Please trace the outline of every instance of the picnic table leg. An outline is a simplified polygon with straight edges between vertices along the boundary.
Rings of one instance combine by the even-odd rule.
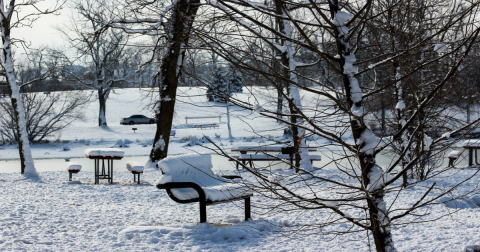
[[[111,168],[110,172],[111,170],[110,175],[110,177],[109,175],[110,179],[110,184],[113,184],[113,159],[111,159],[111,163],[110,170]]]
[[[72,181],[72,173],[73,172],[69,171],[69,181]]]
[[[475,149],[475,161],[476,165],[480,165],[478,162],[477,150],[479,149]]]
[[[245,199],[245,221],[248,221],[251,217],[251,204],[250,197],[246,198]]]
[[[99,184],[98,178],[99,172],[99,159],[94,159],[95,171],[95,182],[93,183],[98,184]]]
[[[473,148],[469,148],[468,151],[469,149],[469,166],[473,166]]]
[[[140,184],[140,173],[138,173],[138,184]]]

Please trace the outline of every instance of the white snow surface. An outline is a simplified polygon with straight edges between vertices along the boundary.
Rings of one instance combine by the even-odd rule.
[[[455,159],[459,158],[460,152],[461,151],[455,150],[453,151],[448,154],[448,158],[455,158]]]
[[[464,148],[469,147],[477,148],[480,147],[480,140],[476,140],[468,139],[470,140],[466,140],[463,144],[463,146]]]
[[[193,182],[201,186],[205,194],[206,199],[212,201],[222,201],[242,197],[240,196],[252,195],[251,191],[241,183],[235,183],[228,179],[215,175],[212,170],[211,156],[208,154],[185,154],[172,157],[168,157],[162,160],[158,164],[158,166],[164,173],[157,182],[157,184],[164,184],[170,182]],[[182,188],[180,189],[172,189],[172,193],[178,198],[184,200],[199,198],[198,192],[191,188]]]
[[[89,148],[84,151],[85,156],[87,157],[91,157],[91,156],[95,157],[99,156],[100,157],[124,157],[124,151],[116,148]]]
[[[252,198],[252,221],[243,222],[243,202],[239,201],[207,207],[208,223],[234,225],[225,227],[199,223],[198,203],[180,204],[170,199],[165,190],[157,190],[154,182],[162,175],[160,171],[146,170],[142,178],[143,185],[134,185],[131,173],[126,171],[113,173],[116,184],[93,185],[94,172],[82,172],[75,176],[82,184],[68,184],[68,172],[39,172],[42,182],[34,183],[17,173],[3,173],[0,179],[1,202],[0,207],[0,251],[7,251],[278,251],[369,251],[366,231],[337,236],[319,233],[308,236],[291,237],[278,231],[287,231],[299,223],[311,225],[329,220],[333,217],[318,210],[295,212],[283,212],[275,215],[263,214],[256,204],[267,202],[268,198],[255,194]],[[438,221],[396,226],[391,230],[397,251],[462,251],[468,246],[480,244],[477,224],[480,220],[480,208],[475,207],[451,209],[442,203],[425,209],[430,213],[430,219],[446,216]],[[396,193],[385,198],[387,210],[395,200],[395,208],[407,208],[416,202],[433,182],[437,182],[437,188],[452,186],[473,173],[473,168],[448,173],[434,181],[409,188],[396,198]],[[475,188],[480,176],[476,175],[473,179],[456,188],[460,194]],[[351,224],[329,226],[324,230],[350,230]],[[344,176],[340,171],[324,170],[322,176]],[[247,173],[242,173],[243,178],[252,179]],[[350,211],[352,217],[364,217]],[[424,217],[413,217],[419,221],[425,220]]]
[[[82,166],[79,164],[75,162],[69,162],[66,164],[66,168],[68,171],[75,170],[81,170]]]
[[[140,162],[136,161],[130,161],[126,163],[126,167],[128,171],[133,172],[140,172],[140,173],[144,171],[144,167]]]

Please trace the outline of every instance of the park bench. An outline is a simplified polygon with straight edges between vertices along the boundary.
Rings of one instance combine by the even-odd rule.
[[[158,165],[163,174],[161,178],[157,181],[157,188],[166,190],[170,198],[176,202],[183,204],[199,202],[200,208],[200,222],[203,223],[207,221],[206,206],[220,204],[240,200],[245,200],[245,222],[251,217],[250,197],[254,195],[251,190],[243,184],[231,179],[239,178],[239,176],[218,176],[212,172],[211,156],[199,154],[187,154],[172,157],[168,157],[160,161]]]
[[[137,184],[140,184],[140,174],[143,173],[144,169],[144,166],[140,163],[136,161],[130,161],[126,163],[126,167],[134,176],[134,182],[137,182]],[[138,179],[136,178],[137,176],[138,178]]]
[[[186,124],[188,124],[188,120],[191,119],[189,120],[194,119],[203,119],[218,118],[220,123],[221,121],[221,116],[204,116],[202,117],[185,117],[186,121]]]
[[[176,133],[176,130],[171,130],[170,132],[170,136],[171,136],[175,137]]]
[[[81,172],[80,171],[82,167],[80,164],[73,162],[69,162],[68,164],[67,162],[67,167],[66,167],[69,173],[69,181],[72,181],[72,174],[75,173]]]
[[[201,124],[195,125],[195,128],[199,129],[210,128],[214,128],[219,127],[219,125],[215,123],[211,124]]]

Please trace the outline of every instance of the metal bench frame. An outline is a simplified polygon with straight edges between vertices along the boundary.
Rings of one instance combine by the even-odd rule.
[[[193,182],[170,182],[163,184],[157,184],[157,189],[165,189],[170,198],[176,202],[182,204],[192,203],[195,202],[199,202],[200,210],[200,223],[204,223],[207,221],[207,217],[206,206],[231,202],[245,199],[245,221],[248,221],[251,217],[251,203],[250,198],[252,195],[245,196],[222,201],[211,201],[206,199],[205,193],[201,187],[197,184]],[[194,189],[198,193],[199,197],[197,198],[185,200],[179,199],[172,193],[171,189],[178,189],[181,188],[190,188]],[[238,178],[238,176],[230,176],[233,177]]]

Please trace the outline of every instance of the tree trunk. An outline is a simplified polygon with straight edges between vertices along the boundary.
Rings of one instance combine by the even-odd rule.
[[[160,97],[155,113],[157,130],[155,135],[154,142],[150,155],[150,161],[153,163],[167,157],[169,141],[173,118],[178,80],[181,70],[185,53],[184,47],[188,42],[190,31],[198,8],[199,0],[179,0],[172,9],[172,16],[169,22],[166,26],[166,33],[170,35],[165,50],[161,63],[160,69],[155,78],[155,80],[159,89]]]
[[[295,63],[293,58],[294,50],[291,45],[291,42],[281,37],[281,45],[287,48],[281,55],[283,71],[283,76],[285,80],[285,86],[288,96],[291,100],[289,104],[290,113],[294,116],[290,117],[291,128],[293,135],[293,144],[295,156],[295,167],[300,167],[311,170],[311,164],[308,158],[308,150],[305,148],[301,148],[299,146],[306,147],[305,134],[305,130],[298,127],[297,125],[303,121],[295,116],[298,112],[297,109],[302,109],[299,91],[295,85],[298,84],[296,74],[295,75],[296,68]],[[284,4],[283,0],[275,0],[276,14],[283,17],[283,19],[276,17],[276,21],[278,24],[279,31],[287,37],[291,37],[291,30],[290,25],[286,19],[287,17],[283,9]],[[291,84],[288,80],[289,80],[295,84]],[[302,156],[306,160],[302,160]]]
[[[103,88],[97,90],[98,94],[99,106],[99,116],[98,118],[99,126],[107,126],[106,115],[105,117],[106,111],[106,102],[107,98],[106,93]]]
[[[13,64],[11,48],[10,29],[10,24],[9,20],[2,19],[2,36],[4,59],[3,65],[4,65],[8,90],[11,100],[12,106],[14,110],[14,117],[17,134],[17,138],[21,167],[21,173],[30,178],[38,178],[34,164],[33,159],[29,145],[28,135],[26,129],[26,123],[25,114],[20,92],[20,88],[16,83],[16,78]]]
[[[336,25],[334,32],[339,59],[340,70],[343,74],[342,78],[345,89],[348,104],[351,113],[350,122],[353,136],[358,150],[357,154],[361,169],[362,181],[366,191],[367,201],[370,223],[370,229],[373,235],[377,252],[391,252],[396,251],[389,226],[390,224],[388,217],[386,205],[383,198],[384,192],[384,184],[377,185],[371,184],[370,177],[379,173],[383,176],[383,171],[376,164],[374,150],[361,150],[372,141],[371,136],[372,132],[366,126],[363,115],[363,95],[357,79],[355,75],[358,70],[352,65],[356,62],[355,55],[351,53],[348,33],[349,27],[337,20],[337,16],[340,11],[339,7],[338,0],[331,0],[330,5],[332,19]],[[344,16],[350,14],[344,13],[340,13]],[[372,182],[381,183],[379,181]]]

